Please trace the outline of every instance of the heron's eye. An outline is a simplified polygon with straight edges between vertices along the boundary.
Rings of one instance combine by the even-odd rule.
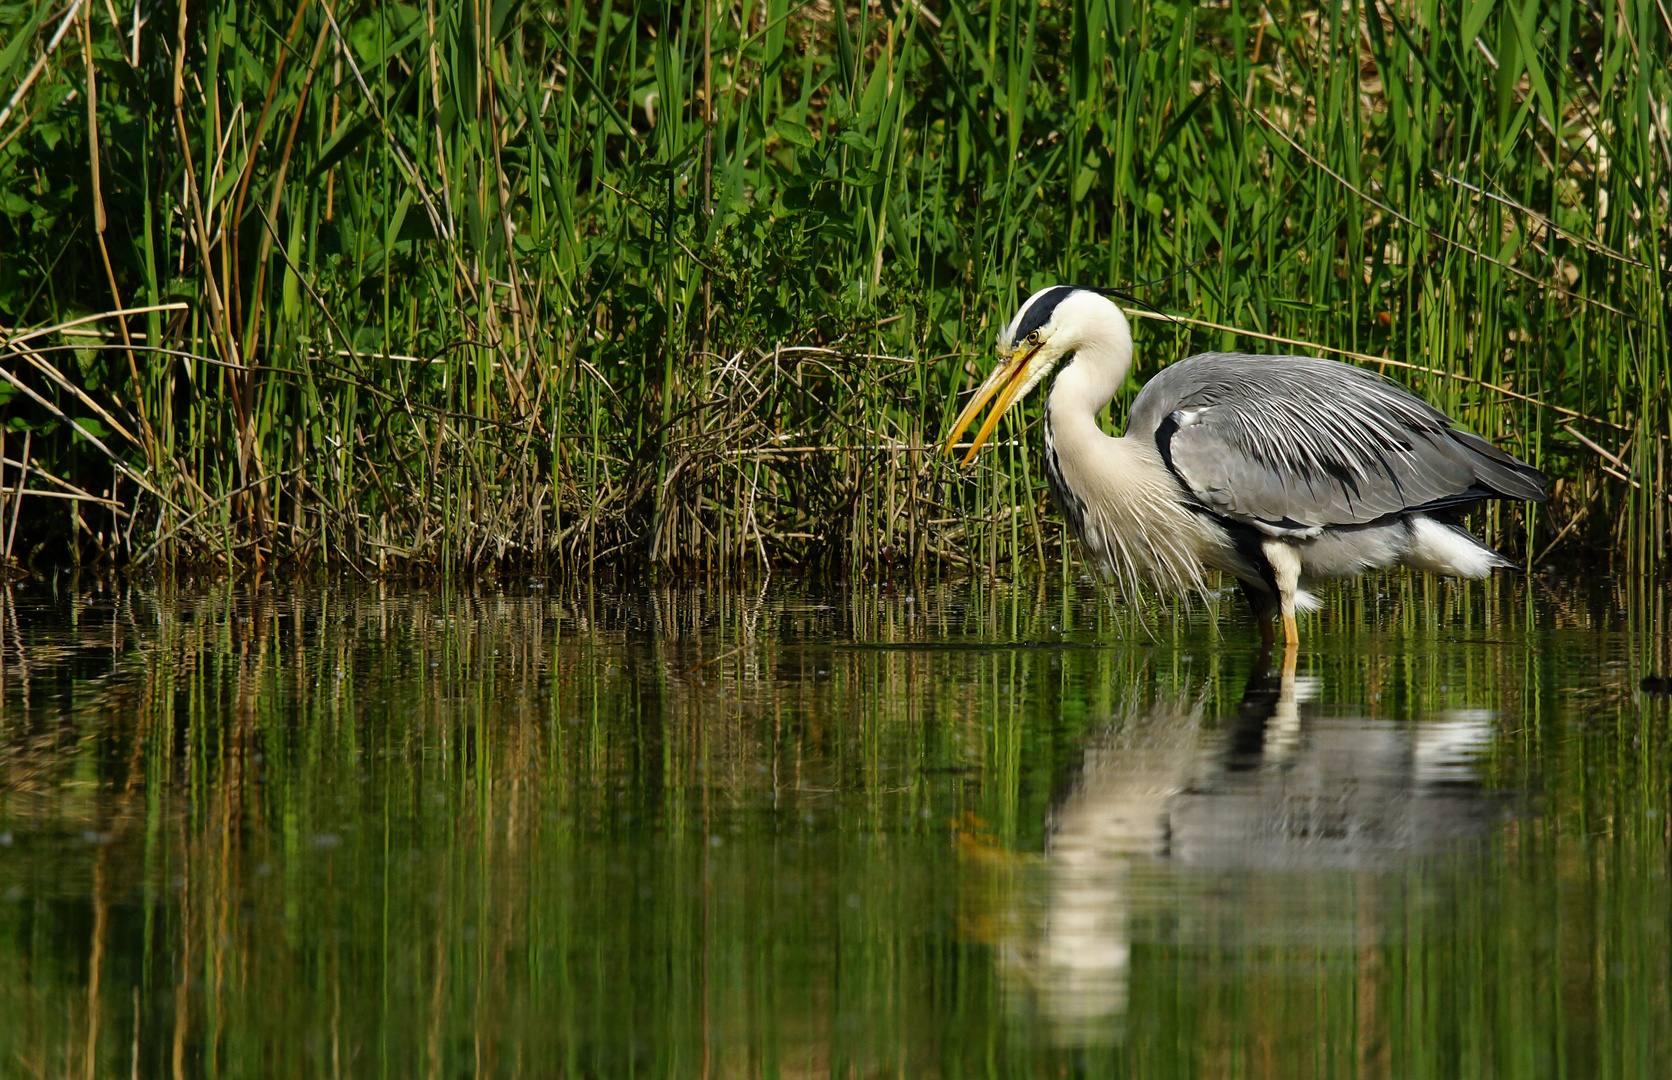
[[[1040,343],[1040,335],[1037,330],[1030,333],[1027,338],[1028,343],[1036,345]]]

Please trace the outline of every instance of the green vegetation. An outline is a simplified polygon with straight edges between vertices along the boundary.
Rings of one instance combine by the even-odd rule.
[[[17,485],[25,447],[38,472],[4,512],[15,560],[216,561],[236,568],[343,561],[363,572],[460,572],[505,561],[573,572],[615,562],[725,571],[785,560],[873,574],[943,560],[1010,570],[1059,547],[1022,414],[980,470],[960,476],[932,452],[960,392],[984,365],[996,320],[1035,286],[1062,281],[1128,286],[1181,320],[1139,322],[1140,381],[1160,363],[1205,348],[1325,348],[1386,359],[1388,372],[1555,477],[1547,509],[1490,511],[1483,528],[1527,559],[1601,547],[1624,570],[1656,566],[1672,536],[1666,480],[1672,373],[1667,326],[1672,125],[1672,23],[1656,0],[1295,5],[900,0],[667,5],[648,0],[399,4],[214,0],[186,6],[67,1],[0,5],[0,254],[5,487]],[[21,334],[121,308],[146,309],[29,337]]]

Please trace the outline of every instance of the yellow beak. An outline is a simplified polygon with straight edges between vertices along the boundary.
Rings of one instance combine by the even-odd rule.
[[[998,401],[975,436],[961,465],[968,465],[980,448],[992,435],[1002,417],[1015,402],[1025,381],[1030,362],[1042,346],[1036,346],[1025,353],[1017,351],[1007,360],[1001,362],[978,389],[955,421],[944,450],[948,456],[952,456],[957,439],[970,424],[985,404],[997,394]]]

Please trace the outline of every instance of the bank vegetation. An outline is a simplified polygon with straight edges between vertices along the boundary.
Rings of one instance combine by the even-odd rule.
[[[939,567],[1007,573],[1064,550],[1032,453],[1037,412],[1021,411],[977,469],[960,473],[934,452],[960,396],[989,362],[995,323],[1032,289],[1055,281],[1124,286],[1141,298],[1136,387],[1163,363],[1208,348],[1319,352],[1378,367],[1553,477],[1546,507],[1493,509],[1474,524],[1527,562],[1577,557],[1643,571],[1663,560],[1669,537],[1668,183],[1672,178],[1672,25],[1656,0],[1141,4],[1120,0],[797,0],[385,3],[332,0],[33,0],[0,6],[0,545],[12,565],[346,566],[361,574],[449,574],[507,567],[735,572],[781,565],[880,575]]]

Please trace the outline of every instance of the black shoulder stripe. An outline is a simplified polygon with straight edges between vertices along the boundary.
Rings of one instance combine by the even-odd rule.
[[[1166,468],[1173,475],[1179,490],[1191,510],[1205,512],[1216,517],[1220,516],[1207,507],[1187,484],[1175,466],[1171,449],[1171,440],[1179,429],[1178,414],[1176,410],[1166,416],[1157,427],[1154,437],[1156,446]]]
[[[1167,415],[1157,427],[1155,431],[1154,438],[1158,450],[1166,467],[1177,477],[1177,471],[1174,465],[1171,450],[1171,439],[1179,429],[1178,414],[1176,410]]]

